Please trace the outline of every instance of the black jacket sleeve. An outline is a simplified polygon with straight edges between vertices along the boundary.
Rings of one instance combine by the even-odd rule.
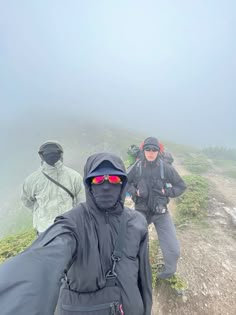
[[[172,187],[165,189],[167,197],[173,198],[176,197],[180,196],[185,190],[186,188],[186,184],[175,169],[175,168],[169,165],[166,165],[167,169],[166,176],[166,182],[171,184],[172,186]]]
[[[64,275],[64,271],[69,267],[76,249],[76,240],[71,233],[67,233],[61,234],[54,238],[49,239],[47,233],[43,233],[27,250],[16,256],[9,259],[0,266],[0,304],[1,314],[8,315],[53,315],[57,302],[62,279]]]
[[[152,303],[152,276],[151,269],[149,261],[149,257],[148,238],[148,233],[146,233],[145,237],[141,243],[140,246],[139,255],[139,259],[140,265],[138,283],[144,305],[144,315],[151,315]]]

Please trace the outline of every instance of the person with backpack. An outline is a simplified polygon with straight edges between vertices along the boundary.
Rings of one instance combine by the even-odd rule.
[[[0,267],[0,307],[2,315],[53,315],[60,290],[60,295],[56,314],[65,315],[151,315],[152,301],[152,281],[148,248],[148,232],[147,223],[144,217],[131,209],[124,207],[124,199],[127,176],[123,162],[118,156],[107,153],[98,153],[89,157],[84,168],[84,182],[86,193],[86,202],[66,213],[56,218],[55,223],[42,233],[30,247],[20,254],[4,262]]]
[[[128,192],[131,196],[135,204],[135,210],[142,214],[147,220],[148,224],[153,223],[157,232],[160,246],[163,254],[164,262],[164,267],[158,276],[159,278],[163,279],[171,277],[176,271],[178,259],[180,255],[180,250],[179,243],[177,239],[174,224],[169,213],[168,208],[169,199],[180,196],[186,188],[185,183],[175,169],[170,165],[162,160],[159,155],[161,147],[159,141],[154,137],[149,137],[144,140],[142,148],[143,158],[137,161],[128,171]]]
[[[47,229],[54,221],[55,217],[71,209],[81,202],[85,200],[85,195],[82,177],[78,172],[68,167],[63,164],[63,147],[56,141],[47,141],[41,145],[38,152],[41,159],[41,168],[28,176],[24,182],[22,191],[21,200],[24,206],[32,210],[33,216],[33,225],[37,232],[37,234],[41,233]]]

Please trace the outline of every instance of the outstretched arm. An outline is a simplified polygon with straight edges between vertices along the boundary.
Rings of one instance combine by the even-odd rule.
[[[53,315],[54,313],[64,272],[70,264],[76,248],[76,241],[73,234],[66,233],[57,236],[46,243],[44,241],[44,233],[36,240],[30,248],[18,255],[8,260],[0,266],[0,303],[1,313],[5,315]]]

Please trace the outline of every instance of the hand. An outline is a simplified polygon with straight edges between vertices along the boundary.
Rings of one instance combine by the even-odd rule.
[[[136,194],[139,198],[140,197],[140,193],[138,189],[136,192]]]

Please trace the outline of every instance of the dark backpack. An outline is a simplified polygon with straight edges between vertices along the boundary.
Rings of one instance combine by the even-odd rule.
[[[169,152],[168,151],[164,151],[162,154],[162,157],[163,161],[164,161],[169,164],[172,165],[174,161],[173,155]]]
[[[127,151],[127,154],[132,157],[136,159],[139,157],[141,151],[140,148],[136,145],[132,144],[132,146],[131,144]]]

